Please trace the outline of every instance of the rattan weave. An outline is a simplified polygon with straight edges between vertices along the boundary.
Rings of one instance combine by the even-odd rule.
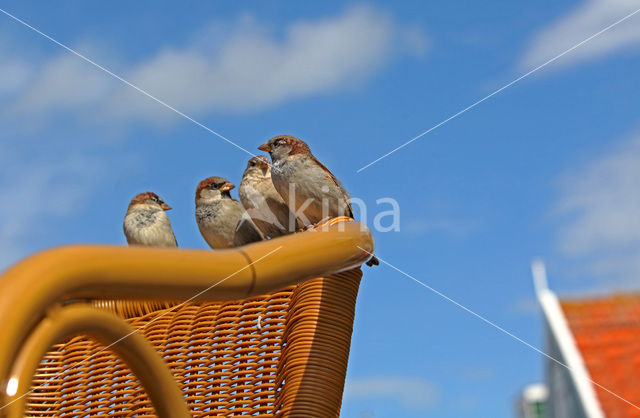
[[[194,417],[250,415],[264,417],[283,416],[316,417],[334,417],[339,415],[351,337],[356,297],[362,272],[355,269],[323,278],[312,279],[297,286],[259,297],[233,302],[168,304],[125,301],[93,302],[96,306],[118,313],[141,332],[168,363],[184,394]],[[26,413],[30,417],[83,416],[107,415],[115,417],[154,416],[153,407],[136,378],[111,352],[92,340],[78,336],[65,343],[54,346],[43,360],[34,378],[34,390],[29,396]]]

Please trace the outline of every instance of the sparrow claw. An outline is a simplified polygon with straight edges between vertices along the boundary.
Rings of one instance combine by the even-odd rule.
[[[300,228],[297,232],[300,232],[314,230],[320,229],[321,227],[325,227],[328,225],[322,225],[327,223],[327,222],[332,218],[328,216],[313,224],[310,224],[304,227]]]
[[[374,254],[366,263],[366,264],[368,267],[377,266],[379,265],[379,261],[375,255]]]
[[[328,223],[328,222],[331,218],[332,217],[328,216],[322,219],[314,225],[313,226],[314,229],[326,228],[329,226]]]

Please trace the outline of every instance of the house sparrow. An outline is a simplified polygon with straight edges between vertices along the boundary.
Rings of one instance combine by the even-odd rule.
[[[196,192],[196,219],[200,232],[211,248],[218,249],[236,247],[265,239],[263,235],[253,222],[240,202],[231,197],[230,192],[235,186],[226,179],[219,177],[211,177],[199,182]]]
[[[272,180],[275,188],[292,211],[305,227],[313,225],[328,217],[347,216],[353,218],[353,212],[349,194],[334,175],[316,158],[312,154],[308,145],[303,141],[293,136],[281,135],[272,138],[257,149],[270,153],[272,161]],[[376,265],[380,262],[373,256],[366,265]]]
[[[271,177],[271,168],[267,156],[256,156],[249,160],[238,189],[240,200],[257,227],[267,236],[272,238],[294,232],[300,227],[295,217],[274,187]]]
[[[131,201],[124,219],[124,223],[123,227],[126,238],[129,245],[135,245],[159,247],[177,247],[177,243],[169,219],[165,211],[172,209],[163,200],[154,193],[150,192],[145,192],[135,196]]]

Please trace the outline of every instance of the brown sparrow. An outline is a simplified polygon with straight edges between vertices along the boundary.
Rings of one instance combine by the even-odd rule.
[[[235,186],[227,180],[221,177],[211,177],[199,182],[196,192],[196,209],[195,213],[197,224],[202,235],[211,248],[218,249],[235,247],[262,240],[265,238],[253,222],[240,202],[231,197],[230,192]]]
[[[145,192],[135,196],[131,201],[124,219],[124,232],[129,245],[134,245],[160,247],[177,247],[177,243],[169,219],[165,211],[172,209],[163,200],[154,193],[150,192]]]
[[[271,168],[267,156],[256,156],[249,160],[238,189],[240,200],[256,225],[265,235],[272,238],[294,232],[300,228],[297,220],[274,187],[271,177]]]
[[[327,217],[348,216],[353,218],[353,212],[349,195],[340,182],[318,159],[313,156],[308,145],[298,138],[287,135],[280,135],[272,138],[257,148],[270,154],[272,161],[272,171],[271,175],[274,186],[285,202],[305,227],[316,224]],[[373,256],[366,264],[378,264],[378,260]]]

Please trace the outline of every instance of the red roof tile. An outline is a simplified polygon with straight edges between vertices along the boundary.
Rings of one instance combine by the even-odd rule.
[[[625,295],[603,299],[581,300],[565,300],[560,303],[592,380],[632,403],[640,407],[640,295]],[[640,410],[608,393],[601,388],[595,387],[598,398],[607,418],[640,417]]]

